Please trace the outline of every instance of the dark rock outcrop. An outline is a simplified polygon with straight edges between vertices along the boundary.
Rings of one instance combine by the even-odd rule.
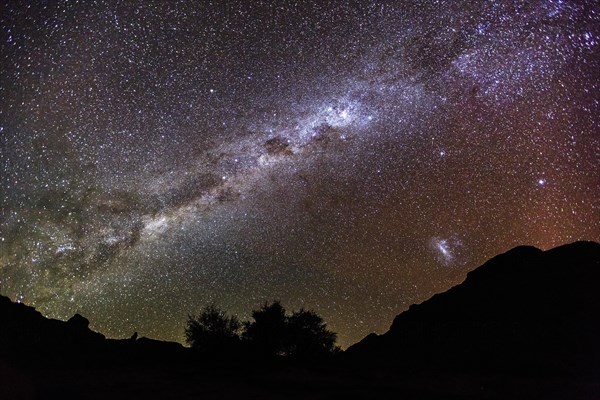
[[[74,314],[67,322],[76,329],[84,330],[89,328],[89,320],[79,314]]]
[[[105,339],[104,335],[89,329],[89,320],[77,313],[66,322],[46,318],[32,307],[19,303],[14,303],[6,297],[0,295],[0,360],[11,364],[66,365],[92,366],[97,365],[118,365],[152,361],[161,362],[167,360],[181,360],[185,355],[185,348],[179,343],[161,341],[145,338],[134,340],[123,340]]]
[[[67,322],[46,318],[33,308],[20,303],[14,303],[4,296],[0,296],[0,356],[4,360],[17,360],[23,362],[30,360],[45,362],[66,361],[72,355],[83,358],[91,351],[101,346],[105,338],[102,334],[91,331],[88,327],[90,321],[77,314]]]

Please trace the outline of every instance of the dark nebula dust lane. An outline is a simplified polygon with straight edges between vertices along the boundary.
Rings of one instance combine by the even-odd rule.
[[[65,319],[78,312],[89,317],[93,328],[112,337],[129,337],[134,330],[154,338],[182,341],[185,317],[211,301],[243,318],[264,302],[279,298],[288,309],[310,308],[321,314],[346,347],[372,331],[383,332],[397,313],[463,280],[466,273],[493,255],[523,243],[545,249],[576,240],[600,240],[600,5],[595,1],[542,0],[530,1],[460,1],[264,2],[9,1],[0,7],[0,293],[35,306],[49,317]]]

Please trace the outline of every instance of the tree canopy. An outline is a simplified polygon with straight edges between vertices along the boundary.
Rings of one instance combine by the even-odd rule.
[[[290,357],[303,358],[321,356],[334,352],[336,348],[335,344],[337,337],[336,333],[328,330],[326,325],[321,317],[313,311],[300,309],[287,318],[285,351]]]
[[[193,348],[201,350],[205,352],[221,352],[227,350],[239,340],[239,332],[241,325],[238,319],[234,316],[228,316],[226,312],[218,308],[213,303],[204,307],[197,316],[189,315],[185,330],[186,342]]]
[[[282,355],[286,326],[286,321],[285,310],[278,301],[274,301],[271,305],[265,304],[258,310],[254,310],[252,313],[253,322],[246,322],[244,328],[245,328],[243,336],[245,340],[249,342],[255,350],[266,356],[273,355]]]
[[[223,311],[213,305],[206,306],[197,317],[189,316],[185,330],[187,343],[192,347],[208,352],[222,352],[230,350],[238,344],[242,344],[246,349],[261,357],[270,357],[279,356],[297,359],[305,359],[325,356],[338,350],[335,344],[337,335],[328,329],[326,324],[316,312],[302,309],[288,314],[279,301],[274,301],[270,304],[266,303],[260,308],[252,311],[252,321],[248,321],[241,324],[235,316],[229,316]]]

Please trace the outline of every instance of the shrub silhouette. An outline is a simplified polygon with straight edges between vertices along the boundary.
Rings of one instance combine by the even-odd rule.
[[[259,310],[253,310],[252,315],[254,321],[245,323],[245,331],[242,337],[260,354],[265,357],[280,356],[285,356],[298,359],[305,359],[318,357],[333,353],[337,350],[335,343],[337,335],[329,330],[321,317],[314,312],[302,309],[288,316],[278,300],[269,305],[265,303]]]
[[[337,350],[335,344],[337,336],[336,333],[329,331],[322,318],[313,311],[301,309],[287,318],[286,331],[285,351],[288,356],[296,358],[313,358],[333,353]]]
[[[252,321],[241,324],[235,316],[228,316],[226,312],[218,308],[213,304],[205,306],[198,316],[188,315],[185,333],[187,343],[193,348],[200,350],[205,353],[216,354],[252,351],[256,356],[267,358],[282,356],[302,360],[321,357],[334,353],[339,350],[335,345],[337,335],[328,329],[322,318],[316,312],[302,309],[289,315],[279,301],[274,301],[270,304],[266,303],[259,309],[252,311]]]
[[[245,322],[243,338],[250,343],[252,347],[264,356],[282,355],[285,335],[286,323],[285,309],[282,306],[279,301],[274,301],[271,305],[265,304],[258,310],[251,311],[254,322]]]
[[[222,310],[212,304],[204,307],[198,316],[189,315],[186,325],[185,331],[186,341],[192,348],[209,353],[216,353],[230,351],[239,341],[239,333],[241,325],[236,316],[229,316]]]

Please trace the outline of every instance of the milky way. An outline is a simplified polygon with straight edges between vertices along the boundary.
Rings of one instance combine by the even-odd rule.
[[[65,319],[78,312],[88,317],[93,328],[112,337],[128,337],[135,331],[155,338],[182,341],[186,315],[211,302],[244,318],[264,302],[279,298],[288,309],[310,308],[323,316],[345,347],[372,331],[384,332],[398,312],[464,280],[465,274],[493,255],[523,243],[545,248],[577,240],[600,240],[600,5],[595,1],[448,1],[410,2],[209,2],[95,1],[9,2],[1,7],[0,126],[1,141],[0,293],[35,306],[49,317]]]

